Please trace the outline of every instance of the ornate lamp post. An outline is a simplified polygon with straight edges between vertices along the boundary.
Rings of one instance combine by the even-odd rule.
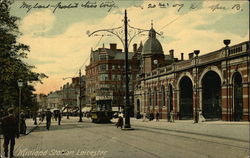
[[[17,83],[18,83],[19,91],[19,100],[18,113],[18,130],[20,133],[20,116],[21,102],[21,90],[23,86],[23,82],[20,78]]]
[[[200,50],[194,50],[194,54],[196,55],[195,58],[195,65],[196,77],[195,82],[196,80],[195,93],[195,118],[194,123],[198,123],[199,119],[198,110],[198,105],[197,101],[198,95],[198,71],[197,64],[198,56],[200,52]]]
[[[129,73],[128,67],[129,69],[128,62],[128,47],[133,39],[138,35],[146,31],[150,31],[138,28],[133,27],[128,24],[127,13],[126,9],[125,11],[124,22],[124,26],[116,27],[118,28],[106,29],[98,30],[91,33],[89,32],[91,31],[87,31],[88,36],[91,36],[95,34],[95,36],[98,36],[97,32],[106,32],[110,33],[114,35],[120,40],[124,47],[125,53],[125,81],[126,85],[125,94],[126,105],[124,109],[125,111],[125,122],[124,127],[125,129],[129,129],[131,128],[130,123],[130,109],[129,90],[129,82],[128,71]],[[159,34],[158,32],[157,34]],[[101,36],[103,36],[102,34]]]

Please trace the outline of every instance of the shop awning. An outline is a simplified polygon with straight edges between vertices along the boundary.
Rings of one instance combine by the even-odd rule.
[[[112,111],[117,112],[119,111],[119,108],[117,107],[112,107]]]
[[[90,112],[91,111],[91,107],[84,107],[82,108],[82,112],[86,113],[84,112]]]

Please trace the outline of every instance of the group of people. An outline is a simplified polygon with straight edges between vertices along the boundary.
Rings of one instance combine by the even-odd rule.
[[[19,138],[20,134],[26,134],[26,129],[27,129],[25,121],[25,116],[23,112],[20,113],[20,117],[19,115],[15,116],[14,114],[14,110],[13,108],[9,108],[8,111],[8,115],[4,116],[0,121],[1,121],[1,129],[0,133],[3,134],[4,140],[3,146],[4,148],[4,156],[6,157],[10,156],[11,158],[14,157],[14,153],[13,155],[15,143],[15,138]],[[51,121],[53,114],[48,108],[47,110],[41,117],[41,121],[43,121],[46,116],[46,127],[48,131],[50,129]],[[60,125],[62,116],[60,111],[57,111],[54,115],[55,120],[58,121],[58,125]]]
[[[160,112],[156,112],[155,117],[154,114],[155,113],[151,112],[146,114],[146,118],[148,118],[150,122],[151,121],[155,119],[157,120],[155,121],[159,121],[160,114],[158,113]]]
[[[60,111],[54,111],[54,113],[51,112],[50,109],[47,109],[46,113],[45,111],[46,123],[46,127],[48,131],[50,128],[52,116],[54,116],[55,121],[57,121],[59,126],[60,124],[61,126],[61,123],[62,115]]]

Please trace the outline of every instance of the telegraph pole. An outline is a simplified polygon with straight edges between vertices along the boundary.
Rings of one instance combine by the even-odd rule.
[[[79,122],[83,122],[82,117],[82,108],[81,104],[82,102],[81,101],[82,97],[82,93],[81,86],[82,88],[81,75],[81,69],[79,69],[79,89],[80,87],[79,92],[79,109],[80,107],[79,111],[80,109],[79,114]]]

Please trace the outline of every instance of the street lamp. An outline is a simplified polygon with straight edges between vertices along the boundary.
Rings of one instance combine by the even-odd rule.
[[[19,100],[18,113],[18,132],[20,132],[20,115],[21,101],[21,90],[23,86],[23,82],[20,78],[17,83],[18,83],[19,91]]]
[[[125,93],[125,99],[126,103],[124,108],[125,114],[125,122],[123,130],[124,129],[132,129],[130,123],[130,110],[129,91],[129,84],[128,71],[129,66],[128,59],[128,47],[132,40],[138,35],[146,31],[150,31],[133,27],[128,24],[127,13],[126,9],[125,11],[124,22],[124,26],[116,27],[118,28],[106,29],[98,30],[91,33],[88,30],[87,32],[88,36],[97,35],[96,33],[101,32],[108,32],[114,35],[119,38],[124,47],[125,57],[125,86],[126,84]],[[159,34],[158,32],[157,34]]]
[[[227,121],[230,119],[231,122],[231,115],[230,113],[230,118],[228,118],[228,114],[229,108],[228,103],[229,103],[228,99],[229,87],[228,88],[229,84],[229,74],[230,70],[228,70],[228,62],[227,60],[229,59],[227,59],[229,55],[229,45],[231,41],[230,39],[226,39],[222,42],[226,45],[225,48],[225,54],[226,68],[227,73],[225,74],[227,74],[226,77],[226,93],[227,97],[226,95],[227,109]]]
[[[200,50],[194,50],[194,54],[196,55],[195,58],[195,64],[196,78],[195,94],[195,119],[194,123],[198,123],[199,119],[198,114],[198,107],[197,103],[198,93],[198,73],[197,62],[198,56],[200,52]]]

